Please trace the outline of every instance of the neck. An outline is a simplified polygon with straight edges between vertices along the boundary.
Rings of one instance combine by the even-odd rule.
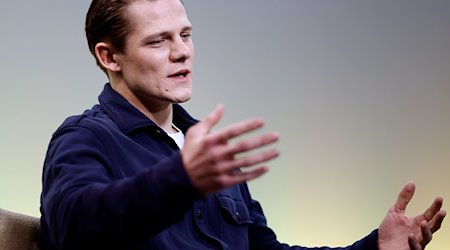
[[[146,116],[164,130],[168,133],[174,133],[177,131],[172,127],[173,117],[173,107],[172,103],[164,102],[151,102],[153,101],[144,102],[131,91],[123,85],[112,85],[111,83],[112,88],[117,92],[122,95],[125,99]]]
[[[155,109],[151,110],[150,110],[146,108],[143,109],[137,108],[160,127],[168,133],[173,133],[177,131],[172,127],[173,117],[173,111],[172,104],[167,104],[164,108],[156,110]]]

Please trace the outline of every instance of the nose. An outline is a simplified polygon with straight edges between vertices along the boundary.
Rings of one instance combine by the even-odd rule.
[[[170,56],[170,60],[174,62],[182,62],[186,60],[191,57],[191,53],[192,53],[191,49],[192,47],[191,42],[186,42],[181,39],[181,37],[180,37],[173,41]]]

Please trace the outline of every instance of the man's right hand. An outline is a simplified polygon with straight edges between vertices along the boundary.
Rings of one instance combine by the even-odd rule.
[[[200,192],[205,195],[216,192],[231,186],[251,180],[260,176],[268,171],[267,166],[259,166],[253,169],[245,171],[241,171],[240,169],[254,166],[268,161],[277,157],[280,152],[276,149],[272,149],[248,153],[245,156],[237,157],[239,153],[243,153],[275,143],[279,137],[277,133],[272,132],[246,139],[241,138],[230,144],[229,140],[245,135],[262,127],[264,123],[262,119],[256,118],[233,124],[217,131],[212,131],[212,128],[219,122],[223,115],[224,109],[222,105],[220,105],[202,121],[190,128],[185,135],[185,143],[181,151],[182,161],[194,187]]]

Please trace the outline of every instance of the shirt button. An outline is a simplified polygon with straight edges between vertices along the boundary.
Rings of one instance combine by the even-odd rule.
[[[198,209],[196,213],[197,218],[200,220],[204,219],[203,218],[202,210],[200,209]]]
[[[239,212],[236,212],[235,214],[236,216],[236,218],[239,222],[241,219],[241,217]]]

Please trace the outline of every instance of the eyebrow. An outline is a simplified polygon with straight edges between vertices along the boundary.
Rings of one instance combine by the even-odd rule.
[[[157,33],[151,34],[149,35],[144,37],[143,40],[145,42],[152,39],[160,37],[167,37],[171,35],[173,33],[170,31],[162,31]],[[181,32],[192,31],[193,28],[192,25],[187,25],[181,29]]]
[[[162,32],[152,34],[146,37],[155,37],[166,36],[172,34],[172,31],[160,31]],[[181,29],[181,32],[191,31],[192,30],[192,26],[188,25],[190,26],[186,26]]]

